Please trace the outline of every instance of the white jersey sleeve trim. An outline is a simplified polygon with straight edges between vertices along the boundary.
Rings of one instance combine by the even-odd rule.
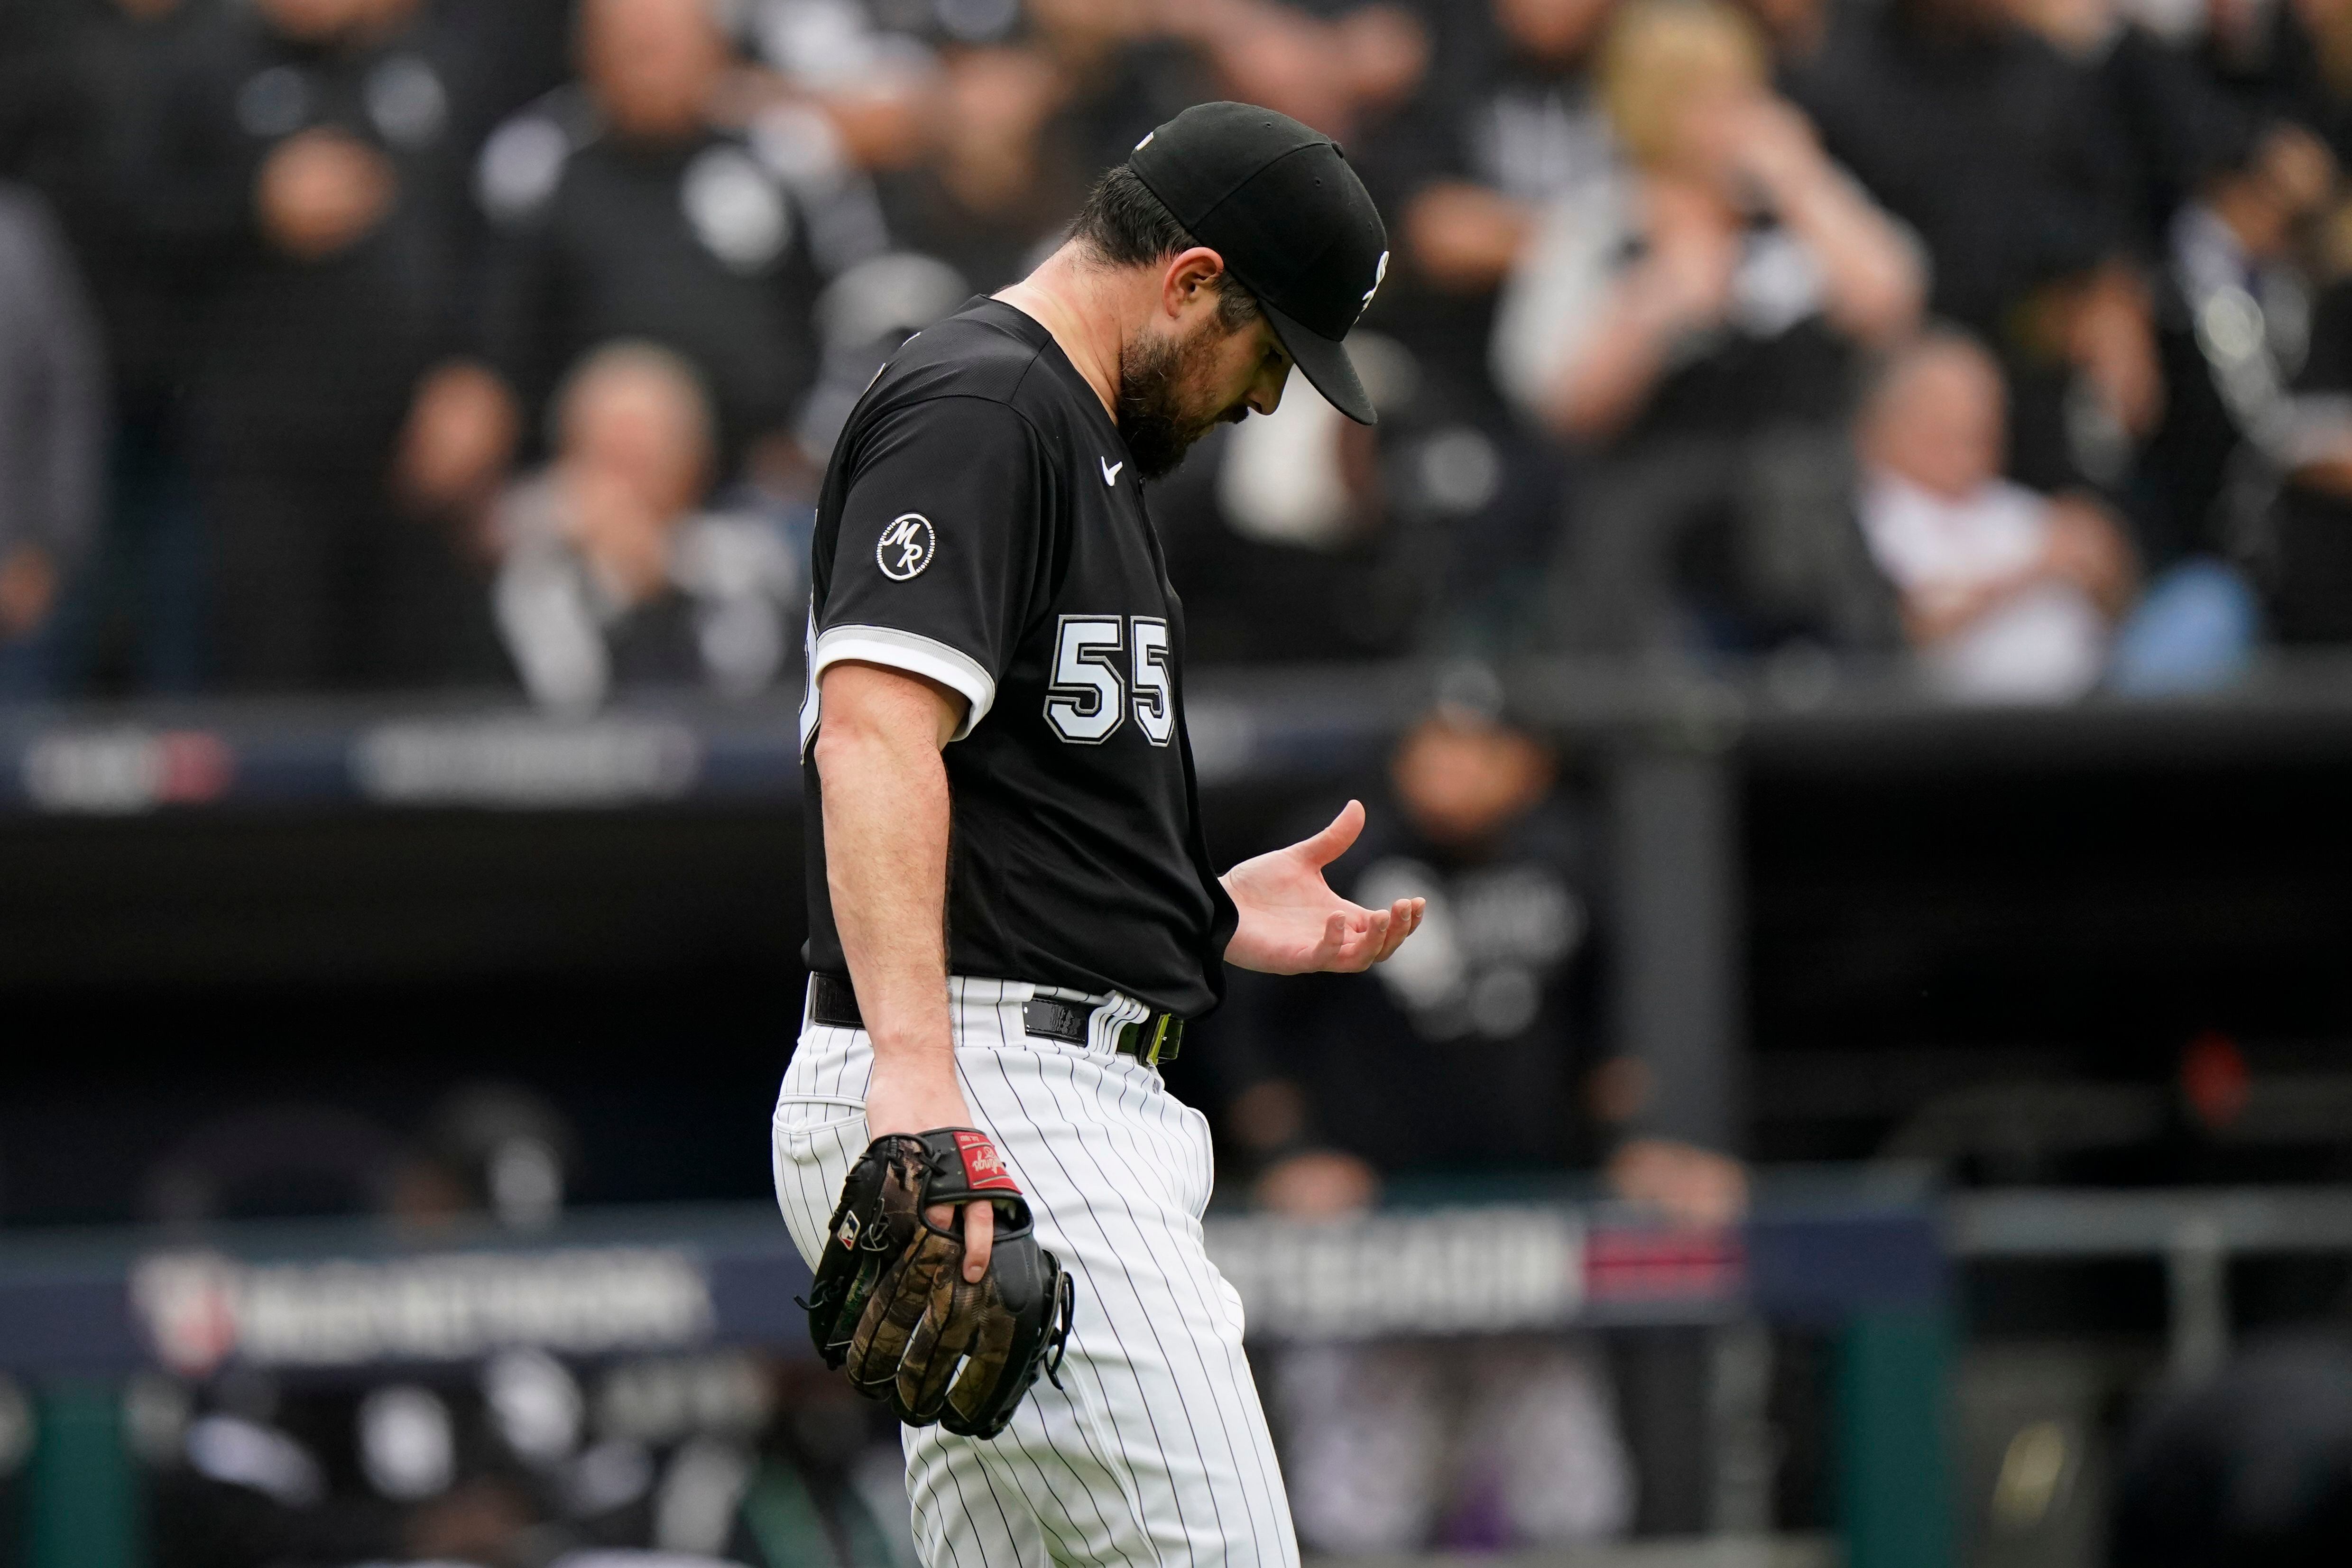
[[[967,699],[967,713],[951,741],[965,739],[988,713],[995,694],[995,679],[982,665],[959,650],[929,637],[893,627],[852,625],[833,627],[817,636],[811,665],[811,679],[814,683],[831,664],[846,661],[868,663],[924,677],[959,692]]]

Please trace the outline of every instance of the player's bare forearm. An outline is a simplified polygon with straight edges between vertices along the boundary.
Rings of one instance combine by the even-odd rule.
[[[947,987],[943,916],[950,800],[940,747],[961,718],[951,700],[917,678],[865,665],[841,664],[824,671],[815,760],[822,783],[827,878],[833,910],[864,1020],[875,1048],[877,1099],[910,1098],[909,1113],[940,1099],[951,1100],[953,1114],[904,1126],[883,1126],[870,1105],[871,1132],[912,1131],[961,1122],[964,1110],[955,1088]]]
[[[1360,803],[1350,800],[1328,826],[1305,841],[1237,864],[1220,879],[1236,906],[1239,922],[1223,957],[1234,966],[1274,973],[1361,971],[1387,959],[1417,929],[1426,910],[1424,899],[1400,899],[1383,910],[1368,910],[1339,897],[1324,880],[1324,868],[1346,851],[1361,831],[1365,814]]]
[[[865,665],[842,663],[822,677],[820,729],[814,754],[822,785],[828,887],[834,915],[875,1058],[865,1106],[868,1134],[874,1138],[972,1124],[956,1078],[947,987],[944,906],[951,805],[941,750],[961,721],[961,700],[919,678]],[[993,1214],[988,1203],[964,1205],[965,1278],[975,1282],[985,1274],[992,1247]],[[950,1222],[947,1207],[928,1214],[935,1226]]]

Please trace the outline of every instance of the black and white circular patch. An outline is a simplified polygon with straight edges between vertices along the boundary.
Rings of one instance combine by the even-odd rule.
[[[877,544],[877,561],[884,574],[893,580],[903,582],[919,575],[930,563],[937,550],[933,526],[921,514],[908,513],[898,516],[883,531]]]

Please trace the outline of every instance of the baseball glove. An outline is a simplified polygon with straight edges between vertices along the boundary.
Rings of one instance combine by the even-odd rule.
[[[828,1366],[845,1370],[861,1394],[887,1401],[900,1421],[985,1439],[1001,1433],[1041,1371],[1055,1381],[1074,1309],[1073,1283],[1053,1253],[1037,1245],[1027,1204],[984,1132],[952,1128],[876,1139],[851,1169],[805,1305],[815,1346]],[[979,1283],[965,1282],[960,1214],[948,1230],[928,1223],[927,1207],[973,1201],[992,1203],[996,1226],[989,1268]]]

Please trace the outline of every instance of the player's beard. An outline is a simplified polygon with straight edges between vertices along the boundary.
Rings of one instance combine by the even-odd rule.
[[[1206,323],[1189,339],[1176,340],[1139,333],[1123,345],[1116,419],[1139,478],[1154,481],[1172,471],[1192,446],[1229,416],[1228,409],[1202,413],[1188,405],[1185,391],[1193,365],[1208,357],[1218,328],[1214,322]]]

